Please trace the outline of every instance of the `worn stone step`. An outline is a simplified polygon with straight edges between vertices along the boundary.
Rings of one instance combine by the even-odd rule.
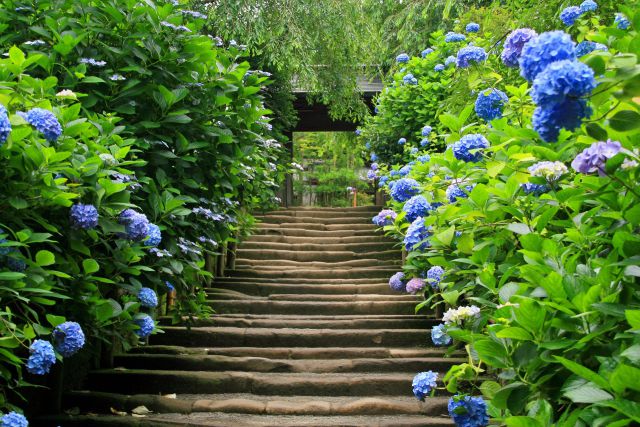
[[[311,269],[326,268],[354,268],[358,267],[362,268],[371,267],[394,267],[401,268],[401,258],[391,260],[365,259],[363,258],[353,259],[346,261],[338,261],[328,262],[323,260],[315,261],[297,261],[285,259],[258,259],[236,258],[236,268],[239,269],[247,267],[258,268],[264,267],[274,269],[272,268],[281,267],[302,269],[307,268]]]
[[[268,301],[243,299],[245,300],[211,300],[210,303],[218,313],[276,314],[316,314],[320,315],[359,314],[403,314],[408,315],[415,314],[416,303],[412,301],[370,301],[336,302],[296,301]],[[426,309],[422,309],[421,313],[426,313]]]
[[[319,250],[312,251],[290,250],[266,249],[248,249],[241,247],[237,252],[236,256],[240,259],[263,260],[286,260],[308,262],[320,261],[325,262],[349,261],[365,259],[382,260],[392,260],[401,261],[402,251],[398,249],[393,249],[385,251],[373,251],[365,252],[341,251]]]
[[[217,291],[213,289],[206,292],[209,297],[215,299],[234,299],[241,295],[245,295],[247,299],[265,301],[315,301],[319,302],[342,301],[411,301],[416,304],[420,301],[415,295],[395,293],[390,295],[382,294],[290,294],[276,294],[264,297],[252,295],[241,294],[235,291],[221,290]]]
[[[378,227],[372,223],[361,224],[324,224],[320,223],[284,222],[282,223],[259,223],[257,229],[268,229],[291,230],[317,231],[324,232],[347,232],[352,233],[358,231],[364,231],[370,234]]]
[[[223,283],[227,284],[244,283],[288,284],[315,285],[333,285],[388,284],[388,278],[383,279],[369,278],[337,278],[333,277],[329,278],[297,278],[275,277],[243,277],[239,274],[234,276],[221,277],[219,276],[214,279],[216,284]]]
[[[411,358],[434,357],[444,357],[448,350],[442,348],[428,347],[409,347],[399,348],[377,347],[274,347],[189,347],[170,345],[148,345],[130,349],[131,354],[162,354],[185,355],[221,355],[237,357],[257,357],[279,359],[333,359],[356,358]],[[451,356],[460,357],[464,356],[463,352],[454,352]]]
[[[301,236],[285,235],[277,230],[273,233],[263,233],[253,234],[243,241],[246,243],[249,242],[262,243],[260,242],[295,244],[314,244],[318,245],[331,244],[351,244],[374,243],[397,243],[389,238],[382,235],[372,234],[371,233],[355,236],[351,234],[346,234],[337,236],[323,235],[316,232],[314,236]]]
[[[215,315],[205,319],[187,319],[192,326],[209,326],[251,328],[278,328],[284,325],[288,328],[316,329],[320,328],[329,329],[380,329],[384,328],[397,329],[410,329],[429,328],[440,323],[438,320],[424,316],[399,316],[400,318],[386,318],[374,316],[360,318],[344,319],[337,317],[333,319],[316,319],[310,316],[244,315],[240,317],[230,317],[233,315]],[[171,325],[173,318],[164,317],[160,319],[162,325]]]
[[[322,238],[333,237],[360,237],[371,236],[374,231],[369,227],[362,229],[338,229],[326,230],[310,229],[302,227],[286,227],[263,224],[254,230],[255,235],[278,235],[290,237],[318,237]]]
[[[396,250],[401,252],[398,242],[388,241],[353,243],[317,244],[315,243],[295,243],[273,242],[245,240],[241,243],[240,250],[272,250],[285,251],[306,252],[329,251],[343,251],[352,252],[358,254],[366,254],[391,250]]]
[[[449,417],[416,415],[369,415],[347,416],[314,416],[252,415],[233,413],[213,412],[215,413],[169,414],[154,414],[142,418],[126,417],[111,415],[87,415],[42,417],[35,422],[34,427],[48,427],[60,425],[68,427],[225,427],[346,427],[450,427],[455,425]]]
[[[374,284],[303,284],[254,283],[244,282],[228,283],[222,283],[216,280],[212,289],[229,290],[260,296],[265,296],[283,294],[294,294],[292,293],[320,295],[321,294],[330,294],[334,295],[341,294],[347,295],[368,294],[376,293],[378,294],[395,295],[398,293],[390,289],[388,283]]]
[[[372,216],[366,215],[357,215],[325,217],[290,215],[277,215],[261,215],[255,216],[255,219],[262,223],[276,224],[287,223],[295,223],[318,224],[330,225],[337,224],[372,224]]]
[[[155,345],[174,345],[199,347],[203,346],[232,347],[248,346],[255,347],[267,347],[272,346],[287,347],[361,346],[366,347],[389,346],[419,346],[428,344],[429,330],[425,329],[316,329],[282,328],[245,328],[223,327],[197,327],[189,329],[182,327],[164,327],[165,334],[152,335],[150,342]]]
[[[109,369],[89,372],[88,382],[94,391],[123,392],[139,394],[202,393],[248,393],[268,395],[289,395],[348,396],[367,395],[371,396],[390,395],[398,395],[405,396],[412,392],[411,383],[415,373],[261,373],[234,371],[218,372],[167,370],[127,370]]]
[[[378,267],[329,268],[289,268],[261,266],[259,269],[237,266],[235,271],[228,271],[228,275],[240,277],[285,278],[318,279],[339,278],[345,279],[356,278],[375,278],[380,280],[381,282],[386,280],[398,271],[398,268]]]
[[[315,217],[330,216],[366,215],[370,213],[377,213],[383,208],[379,206],[360,206],[358,207],[329,208],[321,207],[295,207],[281,209],[273,211],[262,212],[255,214],[268,215],[279,215],[302,216],[313,216]]]
[[[223,371],[305,373],[351,373],[360,372],[365,373],[404,372],[413,374],[427,369],[445,372],[454,364],[464,363],[466,359],[422,358],[388,358],[336,359],[275,359],[244,356],[240,357],[216,355],[191,355],[125,354],[114,357],[114,366],[118,368],[123,367],[127,369],[200,371],[216,372]]]
[[[244,393],[215,395],[199,394],[181,394],[173,398],[148,394],[131,395],[88,391],[67,392],[63,397],[63,408],[78,407],[82,410],[108,414],[113,408],[119,411],[130,412],[141,405],[156,413],[177,413],[188,414],[200,412],[211,412],[274,415],[313,415],[318,416],[361,415],[434,415],[447,413],[448,397],[432,397],[424,402],[419,401],[413,397],[385,396],[376,397],[360,396],[353,397],[313,396],[267,396]]]

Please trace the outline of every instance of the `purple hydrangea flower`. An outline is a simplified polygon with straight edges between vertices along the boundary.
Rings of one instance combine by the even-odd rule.
[[[431,210],[431,206],[424,196],[416,195],[409,199],[404,205],[403,210],[406,214],[405,217],[409,222],[413,222],[416,218],[421,217],[427,216]]]
[[[584,99],[577,99],[567,98],[564,102],[550,105],[537,107],[533,115],[532,122],[534,129],[545,142],[557,141],[561,128],[571,131],[577,128],[581,125],[582,119],[591,116],[591,110]]]
[[[434,326],[431,330],[431,338],[434,345],[439,346],[446,346],[451,344],[452,338],[446,334],[446,324],[439,324],[441,325]]]
[[[431,49],[433,48],[427,48],[421,52],[421,57],[424,58],[435,50]]]
[[[624,14],[620,13],[616,13],[615,16],[614,23],[617,27],[619,29],[623,30],[627,30],[630,26],[630,22],[629,20]]]
[[[478,116],[486,121],[490,121],[502,117],[504,105],[508,102],[508,98],[505,93],[497,89],[490,88],[480,92],[475,103],[475,111]]]
[[[586,40],[579,43],[576,47],[576,56],[581,57],[586,55],[592,52],[597,50],[604,51],[608,51],[608,47],[603,44]]]
[[[389,285],[391,289],[398,292],[402,292],[406,291],[406,285],[404,281],[404,276],[405,276],[403,272],[398,272],[393,275],[389,280]]]
[[[133,332],[141,338],[147,338],[152,333],[155,328],[155,323],[153,319],[148,315],[144,314],[139,316],[133,321],[139,328]]]
[[[575,50],[575,44],[571,39],[570,35],[562,31],[550,31],[542,34],[526,43],[522,50],[522,54],[519,61],[521,70],[521,75],[529,81],[533,81],[537,75],[545,69],[551,63],[568,59],[572,60],[576,59]]]
[[[391,209],[382,209],[377,215],[372,218],[374,224],[380,227],[392,225],[398,215]]]
[[[367,179],[372,180],[376,178],[377,176],[376,171],[372,170],[368,170],[367,173]]]
[[[390,192],[393,199],[398,202],[404,202],[415,195],[419,194],[419,184],[416,180],[409,178],[400,178],[393,186]]]
[[[457,184],[450,184],[446,190],[446,196],[449,202],[453,203],[459,198],[468,198],[468,192],[472,191],[473,187],[471,185],[464,187],[466,188],[466,192],[460,188]]]
[[[430,247],[430,243],[427,239],[431,234],[429,230],[425,225],[423,217],[417,217],[408,228],[403,242],[407,251],[418,250],[423,250]]]
[[[588,66],[581,62],[573,60],[563,60],[552,63],[543,71],[538,74],[535,79],[532,88],[531,95],[537,106],[564,102],[567,97],[574,98],[580,98],[589,94],[597,86],[593,70]]]
[[[137,297],[141,304],[141,306],[149,308],[154,308],[158,306],[158,299],[156,294],[154,290],[150,288],[146,287],[142,287],[138,293]]]
[[[515,67],[519,66],[519,61],[523,47],[528,41],[536,37],[538,35],[533,29],[523,28],[512,31],[506,38],[501,56],[501,58],[504,64],[510,67]]]
[[[605,142],[596,142],[578,154],[571,164],[573,169],[580,173],[587,174],[597,172],[601,176],[606,176],[605,169],[606,161],[619,153],[622,149],[620,142],[616,141],[608,140]]]
[[[396,62],[399,63],[404,63],[408,62],[410,58],[406,53],[401,53],[403,54],[399,54],[396,58]]]
[[[580,9],[582,13],[584,13],[597,10],[598,6],[596,2],[592,0],[586,0],[580,5]]]
[[[97,209],[92,205],[76,204],[71,207],[70,212],[70,220],[71,224],[74,228],[83,229],[87,230],[95,228],[98,224],[98,220],[99,216]]]
[[[448,32],[445,36],[445,42],[461,42],[466,40],[466,36],[460,33]]]
[[[421,278],[412,278],[407,282],[406,286],[406,290],[408,293],[415,294],[419,292],[424,289],[425,285],[425,281]]]
[[[11,132],[12,127],[8,115],[8,113],[4,105],[0,104],[0,148],[5,143],[9,136]]]
[[[27,361],[26,366],[27,371],[36,375],[44,375],[49,373],[52,365],[55,364],[56,360],[54,349],[51,343],[47,341],[38,339],[38,340],[33,341],[29,349],[30,355]]]
[[[5,414],[0,416],[0,427],[28,427],[28,421],[25,416],[14,411]]]
[[[85,336],[80,325],[76,322],[68,321],[57,326],[52,333],[55,349],[64,357],[70,357],[79,351],[85,345]]]
[[[462,160],[466,162],[479,162],[482,158],[482,151],[490,146],[489,142],[482,134],[469,134],[464,136],[458,141],[454,143],[452,147],[454,156],[457,160]]]
[[[427,272],[426,276],[428,281],[432,288],[437,289],[439,284],[441,281],[445,271],[441,266],[432,266]]]
[[[149,222],[146,216],[131,209],[127,209],[122,211],[119,217],[119,223],[125,225],[125,231],[128,238],[134,241],[140,241],[146,238],[149,234]]]
[[[582,12],[580,7],[574,6],[570,6],[561,11],[560,16],[561,21],[567,26],[573,25],[577,19],[581,16]]]
[[[419,400],[423,400],[428,397],[432,390],[436,388],[437,384],[438,374],[431,371],[427,371],[419,373],[415,376],[412,383],[413,391],[415,397]]]
[[[487,413],[487,405],[481,397],[474,397],[468,396],[456,395],[451,397],[448,404],[448,412],[457,426],[472,427],[486,427],[489,423],[489,417]]]
[[[434,66],[434,71],[439,72],[444,71],[445,67],[445,65],[443,64],[438,64]]]
[[[59,138],[62,133],[62,128],[58,120],[52,112],[41,108],[35,108],[25,113],[20,114],[26,121],[40,132],[41,132],[47,141],[54,142]]]
[[[465,29],[467,33],[474,33],[479,32],[480,28],[480,25],[476,23],[472,22],[467,24]]]
[[[378,163],[375,163],[375,162],[371,164],[370,169],[374,171],[376,171],[380,168],[379,167]]]
[[[484,49],[480,47],[474,46],[467,46],[460,49],[457,54],[456,64],[458,68],[466,68],[470,66],[474,63],[478,63],[482,62],[486,60],[488,55]]]

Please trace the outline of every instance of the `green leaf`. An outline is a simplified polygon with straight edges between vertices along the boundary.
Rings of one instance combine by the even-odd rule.
[[[640,127],[640,114],[634,111],[630,110],[624,110],[617,112],[614,116],[609,119],[609,125],[615,130],[623,132],[632,130]]]
[[[473,347],[481,360],[490,366],[501,368],[505,368],[508,366],[507,361],[507,353],[505,348],[502,344],[486,339],[488,340],[480,340],[473,343]]]
[[[36,255],[36,264],[42,267],[51,265],[55,263],[55,256],[52,252],[45,250],[40,250]]]
[[[65,317],[61,316],[51,315],[53,314],[47,314],[46,317],[47,320],[52,327],[55,327],[65,322],[66,321]]]
[[[616,400],[601,402],[600,401],[599,406],[606,406],[614,409],[632,419],[637,422],[640,422],[640,405],[639,403],[623,399],[616,399]]]
[[[24,54],[18,47],[14,46],[12,46],[9,50],[9,57],[13,64],[20,66],[24,63],[25,59],[25,55]]]
[[[595,403],[613,399],[613,396],[590,382],[580,383],[578,386],[569,388],[564,391],[563,395],[575,403]]]
[[[532,340],[533,338],[531,334],[525,330],[521,328],[517,327],[508,327],[503,329],[496,333],[497,338],[503,338],[519,340]]]
[[[554,356],[556,360],[562,364],[565,367],[575,374],[587,380],[596,384],[605,389],[609,389],[609,384],[606,379],[602,377],[595,372],[577,363],[567,359],[560,356]]]
[[[604,129],[599,125],[596,123],[589,123],[586,127],[586,131],[589,136],[598,141],[605,141],[608,139],[608,135],[605,129]]]
[[[99,264],[93,259],[84,259],[82,263],[84,272],[88,275],[96,272],[99,271]]]
[[[513,416],[505,419],[506,426],[511,427],[543,427],[542,423],[534,418],[525,416]]]
[[[527,225],[523,223],[510,223],[512,224],[508,224],[506,228],[511,231],[518,234],[525,235],[531,233],[531,230],[528,225]]]
[[[17,272],[0,272],[0,281],[12,281],[21,279],[27,276],[23,273]]]
[[[636,391],[640,391],[640,369],[624,364],[619,364],[611,375],[610,380],[611,387],[619,394],[623,393],[627,389],[631,389]]]
[[[625,316],[627,320],[627,321],[633,329],[640,329],[640,310],[625,310]]]
[[[480,385],[480,390],[483,396],[487,399],[492,400],[495,395],[501,388],[500,384],[494,381],[485,381]]]

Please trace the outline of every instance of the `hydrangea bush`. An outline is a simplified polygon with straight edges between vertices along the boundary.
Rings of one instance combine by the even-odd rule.
[[[390,210],[414,212],[408,197],[394,197],[401,167],[412,165],[403,180],[413,179],[419,184],[412,197],[423,197],[433,209],[409,225],[400,214],[386,232],[403,242],[408,252],[404,269],[407,291],[425,294],[420,306],[431,306],[443,313],[443,323],[431,329],[431,342],[469,352],[468,362],[452,367],[442,380],[453,395],[448,406],[451,417],[458,426],[486,426],[493,417],[498,425],[519,426],[635,425],[640,422],[638,383],[640,376],[640,281],[640,193],[637,186],[640,170],[640,96],[638,55],[640,12],[621,6],[617,16],[590,0],[562,14],[569,28],[558,18],[559,30],[537,32],[524,28],[511,30],[502,46],[498,36],[473,32],[466,34],[488,57],[470,67],[447,70],[450,86],[465,89],[466,102],[461,105],[455,97],[442,101],[436,115],[427,121],[414,112],[431,109],[431,99],[450,93],[440,86],[442,75],[412,73],[430,92],[408,110],[417,120],[403,119],[402,132],[412,135],[405,145],[418,145],[424,125],[428,125],[442,142],[433,148],[429,159],[419,163],[408,151],[385,157],[379,173],[388,177],[383,187],[390,193]],[[379,97],[384,109],[363,128],[362,136],[381,145],[374,148],[378,154],[389,152],[381,144],[393,147],[394,133],[400,129],[391,117],[404,117],[408,106],[396,99],[401,89],[392,81]],[[448,45],[434,44],[434,50],[425,58],[410,57],[406,65],[416,67],[423,62],[440,63],[452,54],[449,45],[460,51],[468,47],[451,35]],[[413,382],[421,399],[431,388],[420,373]],[[482,98],[495,91],[505,94],[492,100]],[[599,48],[576,48],[585,41]],[[422,279],[437,286],[414,286]]]

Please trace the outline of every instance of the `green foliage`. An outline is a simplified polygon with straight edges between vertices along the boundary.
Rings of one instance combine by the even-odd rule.
[[[409,176],[419,181],[422,194],[432,203],[444,204],[424,219],[432,234],[428,250],[409,252],[404,271],[410,276],[418,276],[434,265],[445,267],[446,274],[437,291],[425,291],[428,303],[446,308],[474,305],[480,308],[480,316],[450,324],[446,331],[468,351],[470,363],[452,368],[444,380],[450,392],[467,392],[459,381],[483,377],[477,388],[490,402],[490,414],[508,426],[585,426],[634,425],[639,422],[640,314],[640,241],[638,237],[640,194],[637,189],[640,135],[637,123],[640,67],[638,63],[640,14],[632,8],[620,8],[634,24],[629,32],[610,27],[613,18],[604,11],[602,17],[584,18],[569,30],[577,41],[587,39],[607,44],[609,52],[596,51],[580,59],[593,68],[600,84],[589,101],[594,113],[576,132],[562,131],[557,143],[542,143],[531,125],[533,105],[528,95],[528,85],[512,70],[507,70],[493,55],[485,64],[451,72],[451,80],[463,81],[469,107],[477,98],[469,92],[495,86],[511,97],[503,116],[487,125],[454,97],[445,96],[440,105],[438,137],[450,145],[469,133],[482,133],[491,143],[479,163],[466,163],[455,158],[451,149],[432,154],[430,161],[414,164]],[[572,162],[576,155],[596,141],[611,139],[621,143],[624,150],[607,161],[604,175],[569,172],[554,180],[532,177],[526,168],[540,161]],[[381,119],[363,131],[370,140],[394,132]],[[472,185],[466,196],[451,203],[445,193],[450,184]],[[521,185],[528,182],[548,185],[549,191],[539,196],[524,193]],[[402,213],[388,231],[402,240],[407,226]],[[385,121],[401,114],[405,106],[398,103],[385,113]],[[420,75],[419,87],[438,81],[441,76]],[[416,135],[423,124],[407,122],[407,132]],[[424,105],[430,105],[437,92],[423,97]],[[474,44],[485,47],[490,44],[480,35]],[[438,50],[435,54],[443,60],[449,52]],[[399,212],[403,204],[394,202],[392,207]],[[413,58],[409,66],[425,61]]]
[[[7,143],[0,147],[0,237],[8,240],[0,248],[13,249],[0,265],[0,373],[8,387],[0,386],[0,407],[5,407],[4,392],[26,384],[22,371],[30,340],[48,337],[53,326],[67,319],[79,322],[90,339],[127,346],[138,341],[133,320],[141,308],[135,296],[142,286],[153,288],[161,295],[167,292],[165,280],[176,286],[176,317],[209,315],[202,287],[211,275],[204,264],[225,243],[238,239],[254,222],[248,211],[275,205],[274,192],[286,169],[274,166],[281,154],[281,145],[272,139],[262,92],[269,79],[260,72],[251,72],[239,49],[219,47],[202,31],[205,20],[184,15],[170,3],[94,0],[50,0],[25,8],[11,0],[0,5],[0,48],[10,55],[0,60],[0,103],[8,108],[13,128]],[[125,239],[117,217],[125,207],[142,212],[162,230],[162,244],[157,250]],[[55,142],[48,142],[18,114],[37,106],[53,112],[62,125],[63,135]],[[90,231],[70,227],[69,208],[76,203],[92,204],[99,210],[99,225]],[[10,271],[18,262],[24,262],[26,271]],[[93,58],[94,65],[81,58]]]

